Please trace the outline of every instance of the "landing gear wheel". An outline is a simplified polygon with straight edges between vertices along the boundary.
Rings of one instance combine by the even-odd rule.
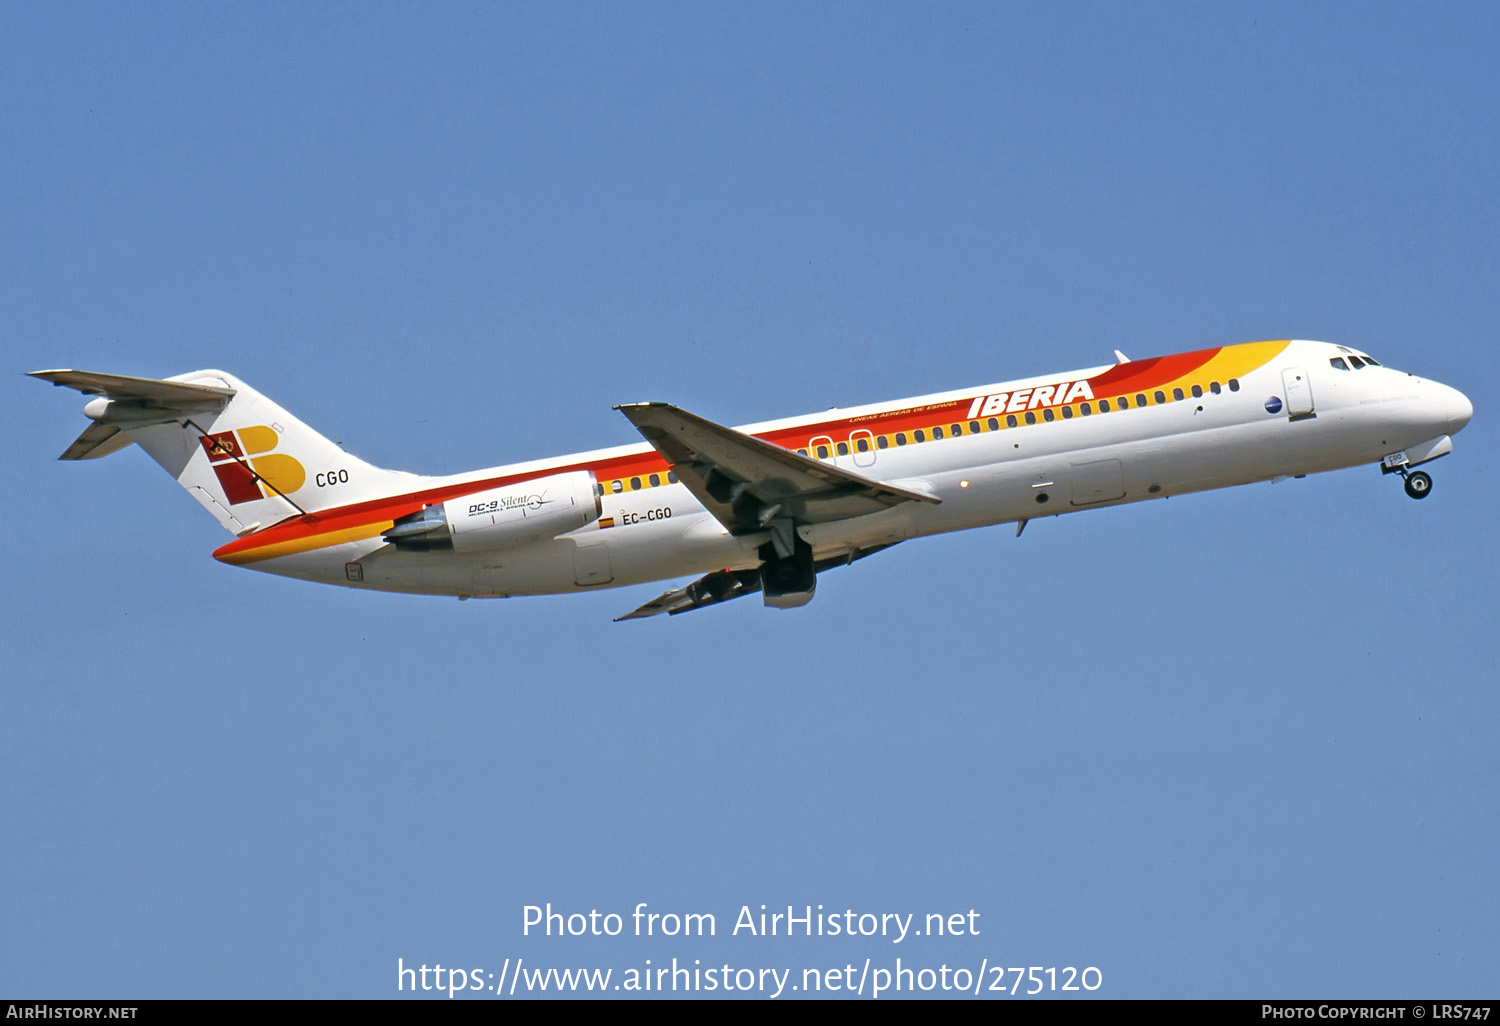
[[[1413,499],[1425,499],[1430,493],[1432,482],[1430,477],[1426,472],[1416,471],[1406,475],[1404,487],[1406,494]]]

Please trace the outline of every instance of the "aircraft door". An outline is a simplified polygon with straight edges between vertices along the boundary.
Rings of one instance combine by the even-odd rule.
[[[872,432],[867,429],[859,429],[852,432],[849,439],[855,465],[859,467],[868,467],[873,465],[876,459],[876,444]]]
[[[1315,416],[1313,399],[1308,378],[1304,370],[1298,367],[1284,368],[1282,373],[1288,418],[1293,420]]]
[[[1080,506],[1123,498],[1125,494],[1122,465],[1119,460],[1109,459],[1083,464],[1073,464],[1071,468],[1072,488],[1071,505]]]
[[[612,570],[607,545],[600,543],[593,544],[577,544],[574,554],[575,583],[581,587],[607,584],[613,580]]]

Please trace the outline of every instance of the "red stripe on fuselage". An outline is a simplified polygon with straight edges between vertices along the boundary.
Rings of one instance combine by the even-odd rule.
[[[1220,347],[1210,349],[1122,363],[1090,380],[1090,385],[1096,396],[1102,397],[1120,393],[1149,390],[1182,377],[1202,366],[1222,351]]]
[[[215,557],[244,553],[275,544],[397,519],[430,505],[482,491],[562,473],[588,469],[601,481],[668,473],[670,467],[654,449],[604,459],[566,463],[524,472],[462,482],[293,517],[256,533],[230,542],[215,551]],[[968,421],[967,412],[973,396],[852,417],[843,416],[776,429],[754,436],[792,451],[807,446],[811,439],[826,435],[836,442],[847,441],[849,432],[861,427],[879,435]],[[1097,397],[1149,389],[1191,373],[1223,351],[1221,347],[1119,364],[1088,380]],[[1065,383],[1077,379],[1062,377],[1055,380]]]

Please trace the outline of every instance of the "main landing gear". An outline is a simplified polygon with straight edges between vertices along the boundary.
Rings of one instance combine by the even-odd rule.
[[[1424,471],[1413,471],[1409,472],[1403,471],[1402,475],[1404,479],[1404,489],[1407,495],[1414,499],[1424,499],[1429,495],[1432,487],[1432,478]]]

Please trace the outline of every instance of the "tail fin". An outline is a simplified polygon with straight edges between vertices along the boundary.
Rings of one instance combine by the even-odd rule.
[[[160,380],[66,370],[32,372],[34,376],[96,396],[84,409],[93,422],[59,458],[66,460],[100,458],[136,442],[230,531],[240,536],[295,515],[360,502],[411,485],[413,475],[376,468],[351,455],[264,396],[227,373],[210,369]]]

